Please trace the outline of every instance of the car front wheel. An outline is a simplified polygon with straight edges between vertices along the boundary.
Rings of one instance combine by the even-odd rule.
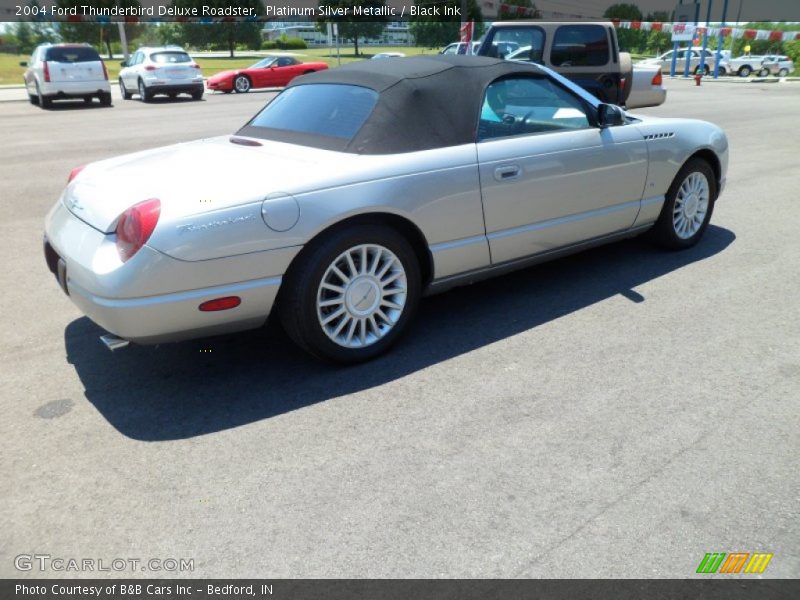
[[[140,79],[138,82],[138,90],[141,101],[145,102],[149,102],[151,100],[151,96],[148,91],[143,81]]]
[[[752,69],[750,66],[744,65],[746,66],[743,66],[739,69],[738,74],[742,77],[747,77],[752,73]]]
[[[235,78],[234,83],[234,90],[238,93],[245,93],[249,91],[251,87],[251,83],[248,77],[240,75]]]
[[[118,82],[119,84],[120,92],[123,99],[124,100],[129,100],[131,99],[133,94],[127,90],[121,77]]]
[[[278,303],[282,324],[289,335],[299,346],[318,358],[341,363],[356,363],[371,359],[386,351],[399,337],[414,313],[420,297],[421,279],[418,259],[409,242],[394,229],[381,225],[354,225],[334,232],[307,247],[300,261],[284,281]]]
[[[684,165],[669,188],[661,213],[652,231],[653,238],[661,245],[671,249],[682,249],[691,247],[699,241],[706,229],[711,217],[717,193],[715,174],[707,162],[698,158],[693,158]]]

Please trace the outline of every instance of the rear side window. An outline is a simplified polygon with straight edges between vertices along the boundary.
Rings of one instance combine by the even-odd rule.
[[[551,63],[555,66],[565,67],[578,66],[601,66],[608,63],[610,54],[608,36],[604,28],[599,25],[566,25],[558,28],[554,36],[551,54]]]
[[[46,50],[45,60],[64,63],[75,63],[100,61],[101,59],[97,52],[92,47],[52,47]]]
[[[512,55],[515,60],[527,61],[541,63],[544,44],[544,31],[539,27],[534,26],[528,27],[515,27],[501,28],[489,31],[491,36],[481,48],[481,53],[496,58],[505,58]]]
[[[184,52],[159,52],[151,55],[151,60],[158,64],[164,64],[187,63],[191,62],[190,56]]]
[[[354,137],[373,110],[379,95],[373,90],[359,86],[336,84],[309,84],[289,88],[280,94],[250,122],[248,126],[269,128],[350,140]]]

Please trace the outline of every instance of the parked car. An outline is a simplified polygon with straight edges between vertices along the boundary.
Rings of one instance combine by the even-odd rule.
[[[273,311],[296,343],[319,358],[343,362],[365,361],[388,349],[408,325],[421,296],[647,231],[662,245],[676,250],[690,247],[701,240],[726,177],[729,144],[723,131],[706,121],[626,115],[619,107],[604,103],[550,69],[525,63],[474,56],[429,56],[379,62],[361,61],[297,78],[235,134],[174,145],[97,162],[73,170],[63,194],[46,217],[45,258],[63,290],[86,315],[112,333],[104,339],[112,347],[134,342],[156,343],[259,327]],[[196,177],[197,173],[225,173],[224,177]]]
[[[466,54],[467,44],[466,42],[455,42],[448,45],[439,52],[439,54],[448,55],[462,54]],[[471,42],[471,53],[476,55],[477,50],[480,45],[480,41]]]
[[[49,108],[54,100],[82,98],[86,103],[91,103],[93,98],[98,98],[103,105],[110,106],[112,102],[107,68],[95,49],[87,44],[44,44],[36,47],[28,61],[19,63],[27,68],[23,76],[25,85],[30,102],[43,108]]]
[[[655,106],[661,105],[665,102],[667,93],[663,85],[663,81],[661,69],[658,65],[645,65],[635,64],[633,68],[633,84],[630,93],[626,102],[625,108],[631,109]]]
[[[401,58],[407,56],[403,53],[399,52],[384,52],[380,53],[377,53],[370,58],[374,60],[376,59],[380,60],[390,58]]]
[[[742,77],[748,77],[754,73],[761,73],[763,66],[762,64],[765,58],[763,55],[745,55],[735,58],[729,58],[724,64],[727,73],[732,75],[736,74]]]
[[[676,66],[676,74],[684,74],[687,56],[689,57],[689,73],[696,74],[700,72],[700,67],[701,57],[705,52],[705,58],[703,68],[703,74],[708,75],[713,73],[716,56],[715,51],[708,49],[703,51],[702,47],[694,47],[691,49],[682,48],[677,51]],[[663,73],[671,73],[673,51],[671,50],[657,57],[643,60],[636,63],[637,65],[660,66]],[[725,62],[725,55],[721,54],[719,75],[724,75],[728,72],[728,68]]]
[[[762,64],[761,74],[771,74],[781,77],[785,77],[794,70],[794,63],[788,56],[782,55],[766,55]]]
[[[328,69],[328,65],[323,62],[316,62],[304,63],[291,56],[272,56],[263,59],[245,69],[224,71],[209,78],[207,82],[208,89],[229,93],[233,91],[237,93],[245,93],[257,88],[282,87],[288,85],[295,77],[305,74]]]
[[[484,36],[478,54],[484,56],[522,60],[547,66],[581,86],[604,102],[624,105],[630,92],[632,84],[632,62],[630,54],[618,51],[619,46],[615,28],[611,22],[574,22],[513,21],[493,23]],[[516,47],[511,53],[502,52],[503,46],[512,45]]]
[[[199,65],[180,46],[152,47],[139,48],[128,60],[122,62],[118,81],[122,98],[129,101],[136,92],[143,102],[148,102],[157,95],[166,95],[173,99],[182,93],[190,94],[194,100],[202,99],[204,89],[202,73]]]

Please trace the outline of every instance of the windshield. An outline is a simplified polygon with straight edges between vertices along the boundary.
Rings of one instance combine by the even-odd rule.
[[[248,135],[270,139],[263,132],[259,136],[259,129],[274,129],[304,134],[349,140],[353,138],[371,113],[378,99],[378,94],[373,90],[360,86],[339,84],[307,84],[288,88],[280,94],[259,113],[247,126]]]
[[[101,60],[97,52],[92,47],[72,47],[66,46],[64,47],[52,47],[47,50],[45,60],[50,61],[65,63],[92,62]]]
[[[186,63],[191,62],[190,56],[184,52],[159,52],[151,55],[151,60],[158,64],[167,64]]]
[[[274,57],[269,57],[264,59],[252,65],[248,68],[266,68],[272,66],[278,59]]]

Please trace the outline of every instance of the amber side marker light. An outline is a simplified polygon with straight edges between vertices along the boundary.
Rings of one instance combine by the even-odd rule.
[[[226,297],[218,298],[207,301],[199,305],[198,309],[201,311],[206,312],[226,310],[234,308],[241,304],[241,298],[237,296],[230,296]]]

